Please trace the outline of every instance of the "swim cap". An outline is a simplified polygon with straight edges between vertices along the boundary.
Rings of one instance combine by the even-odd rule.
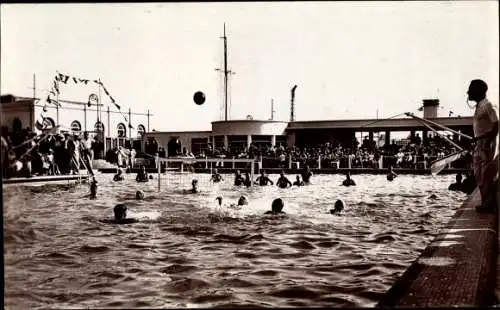
[[[280,198],[276,198],[272,203],[272,211],[275,212],[281,212],[284,206],[284,203],[282,199]]]
[[[137,190],[139,191],[136,191],[136,199],[140,200],[144,199],[144,194],[141,190]]]
[[[115,219],[120,220],[125,218],[126,216],[127,207],[123,204],[118,204],[114,207],[114,211]]]

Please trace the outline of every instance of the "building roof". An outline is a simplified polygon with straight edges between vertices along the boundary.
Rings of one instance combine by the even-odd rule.
[[[297,121],[288,123],[287,131],[310,129],[337,129],[374,130],[399,130],[403,131],[414,130],[423,130],[427,129],[420,121],[410,118],[395,118],[391,119],[367,119],[333,120],[305,121]],[[448,127],[463,127],[472,126],[472,117],[449,117],[445,118],[435,118],[430,120]]]

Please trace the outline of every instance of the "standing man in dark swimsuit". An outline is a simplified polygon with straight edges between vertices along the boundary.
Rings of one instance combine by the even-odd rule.
[[[313,174],[308,165],[304,169],[301,174],[303,182],[306,183],[310,183],[310,179]]]

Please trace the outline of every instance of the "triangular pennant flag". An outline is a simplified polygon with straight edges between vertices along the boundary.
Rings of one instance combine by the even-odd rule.
[[[56,75],[55,78],[56,81],[60,81],[60,79],[59,75]]]
[[[59,77],[58,81],[59,80],[62,81],[64,77],[64,75],[60,73],[58,73]]]
[[[75,84],[78,83],[77,78],[73,77],[73,80]]]
[[[48,103],[51,103],[51,100],[49,95],[46,100]]]
[[[66,75],[65,77],[64,75],[64,78],[63,83],[65,83],[65,85],[70,77]]]

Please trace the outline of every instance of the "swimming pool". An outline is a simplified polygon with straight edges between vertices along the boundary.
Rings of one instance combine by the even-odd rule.
[[[275,186],[247,188],[234,188],[232,175],[224,175],[225,181],[211,186],[208,174],[184,174],[177,181],[172,175],[163,180],[162,192],[157,192],[157,180],[141,184],[134,181],[136,175],[128,174],[122,183],[111,183],[113,175],[98,175],[98,200],[88,200],[88,185],[69,186],[63,185],[26,186],[10,185],[4,188],[5,306],[10,309],[46,307],[60,308],[143,307],[203,307],[247,305],[271,307],[332,306],[373,306],[448,221],[467,196],[463,194],[446,190],[454,180],[453,174],[435,177],[403,175],[388,183],[383,175],[353,175],[357,187],[340,187],[344,175],[315,175],[312,179],[313,185],[282,190]],[[130,225],[105,225],[99,220],[112,217],[114,204],[127,202],[130,217],[140,217],[142,222]],[[286,217],[263,216],[277,196],[285,201]],[[333,216],[327,212],[338,197],[348,205],[341,216]],[[182,195],[182,188],[189,188],[192,177],[198,179],[202,193]],[[227,206],[230,202],[234,203],[241,194],[249,199],[249,204],[238,211]],[[135,201],[136,189],[144,190],[146,197],[145,201]],[[214,199],[220,195],[224,197],[223,207],[219,207]],[[278,175],[272,175],[271,180],[276,181]]]

